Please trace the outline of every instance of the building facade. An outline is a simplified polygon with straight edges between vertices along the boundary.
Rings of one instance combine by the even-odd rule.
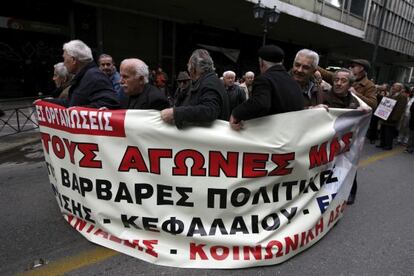
[[[170,84],[174,85],[174,76],[180,71],[185,70],[190,53],[197,48],[205,48],[211,51],[219,75],[225,70],[234,70],[238,76],[249,70],[258,73],[257,50],[262,44],[264,32],[264,21],[253,18],[253,9],[258,0],[211,0],[207,1],[171,0],[134,1],[130,0],[65,0],[61,1],[45,0],[34,1],[22,0],[12,2],[0,10],[0,98],[11,97],[34,96],[39,92],[47,95],[53,88],[52,76],[54,64],[61,61],[63,43],[71,39],[82,39],[93,49],[94,56],[104,53],[112,55],[118,64],[123,58],[136,57],[143,59],[151,68],[162,67],[169,76]],[[321,66],[346,66],[349,59],[363,58],[374,62],[373,78],[378,82],[409,81],[411,69],[414,63],[414,29],[413,25],[414,7],[413,0],[262,0],[261,4],[280,13],[277,23],[267,25],[266,42],[280,45],[286,52],[285,66],[290,69],[295,53],[302,48],[314,49],[321,55]],[[373,59],[374,48],[377,54]]]

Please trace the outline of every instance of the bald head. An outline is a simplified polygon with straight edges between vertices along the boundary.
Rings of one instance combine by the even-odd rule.
[[[148,78],[149,74],[148,67],[142,60],[134,58],[126,59],[121,62],[120,69],[121,80],[120,82],[122,87],[124,91],[128,96],[135,95],[142,93],[144,89],[144,85],[148,82]]]

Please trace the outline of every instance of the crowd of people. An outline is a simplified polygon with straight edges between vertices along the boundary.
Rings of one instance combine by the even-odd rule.
[[[379,138],[380,142],[377,146],[385,150],[392,149],[394,138],[401,144],[406,145],[406,152],[412,153],[414,148],[413,89],[400,83],[394,83],[389,90],[387,84],[376,85],[369,79],[367,74],[370,68],[369,62],[363,59],[352,59],[348,68],[344,68],[331,72],[319,67],[319,55],[314,51],[305,48],[297,52],[291,70],[287,71],[283,64],[284,58],[284,51],[276,45],[268,45],[261,47],[258,51],[260,73],[257,77],[252,71],[246,72],[240,81],[236,81],[236,73],[228,70],[220,77],[216,74],[213,60],[207,50],[196,49],[189,58],[186,71],[180,71],[176,79],[177,83],[177,90],[168,89],[168,76],[161,68],[151,71],[143,60],[136,58],[129,58],[122,60],[118,73],[111,55],[103,54],[98,58],[98,66],[93,59],[91,49],[80,40],[73,40],[63,45],[63,62],[55,65],[54,79],[57,88],[53,99],[47,100],[67,107],[76,106],[111,109],[152,109],[159,110],[161,119],[168,124],[173,124],[179,129],[191,125],[208,125],[217,119],[226,120],[232,129],[239,132],[244,126],[244,121],[268,115],[301,110],[308,108],[336,108],[363,109],[356,96],[374,110],[383,96],[396,100],[395,106],[387,120],[383,120],[373,115],[367,136],[372,144]],[[352,204],[356,197],[356,176],[348,202]]]

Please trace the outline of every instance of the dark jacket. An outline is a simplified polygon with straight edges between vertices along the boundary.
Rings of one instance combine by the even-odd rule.
[[[102,72],[99,69],[96,64],[92,61],[84,67],[76,74],[72,80],[67,99],[52,99],[48,101],[62,105],[66,107],[79,106],[96,108],[105,107],[112,109],[116,109],[120,107],[120,104],[111,82],[107,76]]]
[[[323,104],[327,105],[328,107],[335,108],[344,108],[355,109],[359,107],[360,105],[357,99],[350,93],[349,92],[346,96],[342,97],[334,93],[332,89],[329,91],[324,93],[323,96]]]
[[[123,108],[128,109],[153,109],[161,111],[162,110],[169,107],[169,103],[164,93],[160,89],[148,83],[144,85],[144,89],[142,93],[135,95],[127,97],[126,101],[122,105]]]
[[[263,116],[287,112],[302,110],[304,107],[304,103],[302,93],[299,86],[286,71],[283,65],[275,65],[270,68],[264,73],[257,77],[253,82],[252,96],[246,101],[234,109],[232,113],[235,118],[239,120],[247,120]]]
[[[226,91],[229,99],[229,104],[230,112],[236,107],[240,104],[244,102],[246,99],[246,95],[243,89],[237,85],[236,84],[232,86],[227,88],[226,87]]]
[[[410,109],[410,114],[409,129],[413,131],[414,131],[414,103],[412,103]]]
[[[192,83],[192,86],[188,96],[181,101],[177,101],[174,110],[174,120],[177,127],[179,128],[183,127],[186,123],[194,123],[198,124],[203,123],[209,123],[217,119],[228,120],[229,118],[229,104],[227,95],[223,85],[214,72],[204,73],[197,81]]]

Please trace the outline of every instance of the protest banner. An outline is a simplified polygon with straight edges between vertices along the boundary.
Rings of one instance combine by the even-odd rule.
[[[374,115],[384,120],[387,120],[391,113],[397,101],[393,99],[387,97],[383,97],[377,108],[374,113]]]
[[[369,120],[371,114],[358,110],[332,109],[312,109],[264,117],[245,122],[245,129],[237,132],[230,129],[228,122],[218,120],[209,126],[193,126],[180,130],[163,122],[158,111],[138,110],[100,110],[76,107],[68,109],[49,103],[40,101],[36,105],[45,157],[51,186],[59,207],[66,221],[90,241],[149,262],[166,266],[204,268],[236,268],[277,264],[286,260],[311,246],[325,235],[342,216],[355,174]]]

